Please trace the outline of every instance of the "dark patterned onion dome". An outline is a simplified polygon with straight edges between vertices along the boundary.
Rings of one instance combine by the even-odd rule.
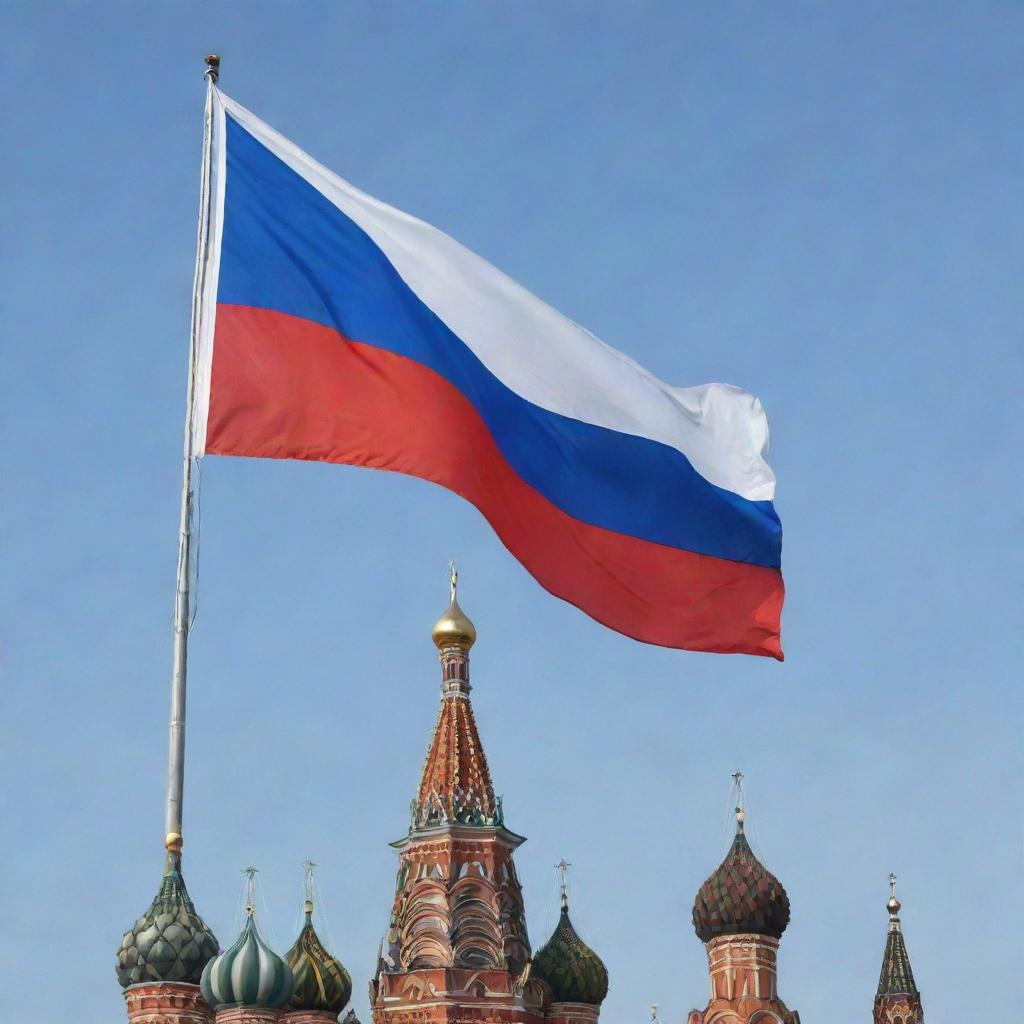
[[[312,924],[312,902],[306,901],[305,923],[294,945],[285,955],[285,959],[291,967],[294,979],[294,989],[290,1004],[291,1009],[327,1011],[337,1016],[349,1001],[352,990],[351,977],[345,968],[324,948]]]
[[[567,904],[563,902],[559,923],[548,942],[532,957],[533,973],[549,985],[553,1002],[573,1002],[599,1006],[606,997],[608,990],[608,971],[598,955],[581,940],[570,921]]]
[[[154,901],[146,912],[123,937],[117,956],[117,978],[122,987],[149,982],[165,982],[198,983],[205,966],[217,953],[219,948],[216,938],[196,912],[180,872],[173,869],[166,873]]]
[[[290,966],[267,945],[258,931],[254,916],[250,909],[242,933],[233,945],[206,965],[201,978],[202,995],[214,1010],[224,1007],[253,1007],[276,1009],[285,1005],[291,997],[293,989],[293,978]]]
[[[693,923],[698,936],[705,944],[715,937],[740,934],[760,934],[779,939],[789,923],[790,909],[788,896],[780,881],[763,866],[753,853],[745,837],[741,816],[733,845],[724,861],[702,886],[697,894],[693,911]]]

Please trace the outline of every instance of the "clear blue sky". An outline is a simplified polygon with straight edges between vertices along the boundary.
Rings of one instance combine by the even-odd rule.
[[[224,944],[233,940],[241,866],[260,866],[266,935],[281,950],[291,943],[300,912],[303,858],[318,862],[330,944],[355,977],[355,1011],[367,1021],[366,985],[392,900],[395,853],[436,713],[438,672],[428,630],[445,605],[447,559],[460,560],[465,607],[477,623],[474,704],[510,826],[530,838],[518,855],[532,939],[539,946],[557,919],[555,861],[571,860],[574,918],[610,969],[609,1022],[643,1022],[654,1000],[667,1024],[707,1001],[706,958],[688,920],[694,892],[728,846],[730,772],[746,771],[751,841],[789,889],[794,917],[781,947],[781,994],[808,1021],[868,1021],[885,937],[886,874],[898,872],[907,939],[930,1024],[1004,1017],[1021,953],[1021,450],[1024,110],[1019,3],[914,3],[93,4],[11,3],[3,5],[3,485],[2,897],[0,1018],[108,1024],[123,1013],[112,962],[122,931],[146,908],[159,882],[175,540],[205,52],[222,53],[224,89],[358,186],[443,228],[671,383],[733,382],[760,394],[770,414],[788,586],[784,663],[646,648],[603,629],[537,587],[467,504],[420,481],[348,468],[211,458],[205,461],[200,591],[190,679],[185,871],[195,902]]]

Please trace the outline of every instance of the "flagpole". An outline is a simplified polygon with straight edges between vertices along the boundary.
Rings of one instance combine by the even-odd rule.
[[[201,302],[206,270],[210,224],[214,92],[219,76],[220,57],[213,54],[207,56],[205,76],[207,84],[201,169],[200,206],[197,233],[197,248],[192,301],[183,460],[183,473],[179,525],[176,588],[173,627],[173,650],[165,822],[165,847],[167,851],[167,870],[179,870],[183,842],[182,831],[188,644],[192,603],[190,580],[193,550],[193,414],[197,357],[199,345]]]

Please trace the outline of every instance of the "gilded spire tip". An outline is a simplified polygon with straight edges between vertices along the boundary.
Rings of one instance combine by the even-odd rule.
[[[450,601],[448,609],[432,628],[432,639],[439,650],[453,647],[468,651],[476,641],[477,633],[473,624],[460,607],[457,599],[458,573],[453,560],[449,567],[449,587]]]
[[[898,921],[898,917],[901,907],[901,903],[896,896],[896,883],[897,877],[895,873],[890,873],[889,877],[890,893],[886,906],[890,916],[890,921]]]

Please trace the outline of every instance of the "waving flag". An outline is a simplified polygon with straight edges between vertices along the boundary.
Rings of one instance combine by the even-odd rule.
[[[193,426],[195,453],[328,461],[397,471],[440,483],[475,504],[508,548],[544,587],[613,629],[645,642],[694,650],[782,656],[779,633],[783,591],[780,567],[781,527],[773,506],[774,477],[763,457],[768,425],[759,400],[738,388],[719,384],[682,388],[669,386],[550,307],[444,233],[361,192],[319,164],[238,104],[218,92],[215,105],[213,206],[201,311]]]

